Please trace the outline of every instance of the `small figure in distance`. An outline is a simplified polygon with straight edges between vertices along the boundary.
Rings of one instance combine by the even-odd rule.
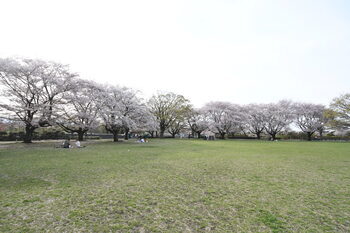
[[[82,148],[86,146],[81,146],[81,144],[79,140],[76,140],[75,144],[77,148]]]
[[[146,136],[140,136],[142,135],[138,136],[138,140],[135,142],[140,143],[147,143],[148,141]]]
[[[144,143],[144,138],[140,135],[139,134],[137,142],[142,143]]]
[[[66,139],[63,144],[63,148],[71,148],[70,141],[70,139]]]

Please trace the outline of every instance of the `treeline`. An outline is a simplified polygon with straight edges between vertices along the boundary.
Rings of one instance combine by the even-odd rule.
[[[53,62],[31,59],[7,58],[0,60],[0,78],[2,97],[0,106],[3,123],[12,124],[16,122],[21,124],[24,129],[23,142],[30,143],[35,137],[35,132],[37,128],[58,127],[71,134],[77,134],[79,140],[83,140],[85,134],[90,131],[102,126],[105,130],[113,135],[114,141],[118,141],[118,135],[123,133],[127,140],[130,133],[147,133],[153,136],[164,137],[167,133],[173,137],[181,133],[187,133],[200,138],[204,134],[216,134],[223,138],[237,134],[254,136],[259,139],[263,135],[268,135],[274,141],[277,134],[289,132],[296,126],[311,140],[314,134],[318,133],[321,137],[326,129],[348,129],[350,120],[349,110],[350,94],[344,95],[334,99],[329,109],[322,105],[309,103],[299,103],[283,100],[276,103],[241,105],[225,102],[211,102],[199,109],[193,108],[189,100],[183,96],[173,93],[157,93],[148,100],[142,99],[136,90],[130,88],[101,84],[80,78],[78,74],[71,72],[68,66]]]

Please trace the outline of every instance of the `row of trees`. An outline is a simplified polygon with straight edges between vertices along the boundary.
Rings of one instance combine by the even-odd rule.
[[[338,98],[334,99],[329,108],[319,104],[305,103],[299,103],[283,100],[276,103],[240,105],[227,102],[223,102],[217,101],[208,103],[199,109],[193,109],[187,100],[182,96],[171,93],[166,94],[159,94],[152,97],[148,104],[152,114],[156,117],[162,137],[166,128],[173,137],[180,132],[190,130],[193,134],[200,138],[202,133],[212,132],[220,135],[223,140],[228,135],[234,136],[235,134],[254,135],[260,140],[262,134],[269,135],[273,141],[279,133],[289,131],[293,128],[297,128],[307,135],[309,141],[317,131],[321,138],[325,130],[328,128],[348,130],[350,127],[350,94],[344,95]]]
[[[243,106],[225,102],[210,102],[200,109],[194,109],[188,100],[184,96],[171,93],[158,93],[147,101],[140,98],[138,92],[129,88],[100,84],[79,78],[77,74],[70,71],[68,66],[52,62],[29,59],[8,58],[0,60],[0,80],[3,98],[0,105],[2,118],[12,122],[17,121],[22,123],[25,129],[24,142],[31,143],[34,130],[40,127],[58,126],[67,132],[76,133],[81,141],[85,133],[101,125],[114,136],[114,141],[118,141],[118,135],[124,133],[126,140],[130,132],[148,132],[153,136],[158,135],[163,138],[166,132],[174,137],[181,132],[189,131],[198,136],[209,131],[219,134],[223,139],[228,134],[255,134],[258,139],[264,133],[270,135],[273,140],[278,133],[289,128],[292,122],[311,138],[317,130],[321,136],[326,126],[343,127],[350,127],[349,106],[350,95],[345,95],[335,99],[331,105],[331,109],[326,109],[323,105],[300,103],[293,103],[289,101],[282,101],[270,104],[253,104]]]
[[[221,135],[221,138],[225,138],[226,135],[242,134],[247,135],[256,135],[257,139],[260,139],[262,134],[266,134],[270,136],[272,140],[276,140],[276,135],[283,131],[288,131],[293,123],[302,131],[306,133],[309,140],[316,131],[322,133],[328,120],[325,116],[325,107],[322,105],[303,103],[292,103],[294,102],[284,100],[277,103],[263,104],[252,104],[242,106],[225,102],[212,102],[207,104],[197,112],[202,115],[201,119],[209,123],[205,124],[201,123],[201,125],[205,125],[212,131]],[[201,127],[202,130],[207,128]]]
[[[140,130],[148,124],[153,118],[148,109],[139,97],[137,97],[137,92],[131,89],[102,85],[91,81],[80,79],[77,74],[70,72],[67,66],[55,63],[38,60],[26,59],[0,59],[0,81],[2,85],[4,99],[0,105],[1,109],[2,118],[12,121],[18,121],[22,122],[25,128],[25,133],[24,142],[30,143],[35,129],[42,127],[58,126],[67,132],[73,133],[77,133],[79,140],[82,140],[85,133],[103,123],[107,131],[113,133],[115,140],[117,140],[117,136],[122,130],[127,135],[130,130],[138,128]]]

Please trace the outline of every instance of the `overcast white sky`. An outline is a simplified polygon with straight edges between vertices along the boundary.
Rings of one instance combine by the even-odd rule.
[[[198,107],[209,101],[218,100],[243,104],[273,102],[285,98],[293,100],[327,104],[335,97],[350,90],[350,0],[236,0],[160,1],[128,1],[48,0],[0,0],[0,57],[17,56],[52,60],[70,65],[73,71],[79,72],[83,78],[92,79],[104,83],[117,84],[134,88],[143,92],[145,97],[149,97],[158,90],[172,91],[186,96]]]

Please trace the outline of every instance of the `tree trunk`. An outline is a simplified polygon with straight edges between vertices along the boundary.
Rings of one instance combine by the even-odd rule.
[[[174,137],[175,139],[176,133],[171,133],[173,139]]]
[[[224,133],[220,133],[221,137],[221,139],[225,139],[225,133],[223,132]]]
[[[321,129],[319,130],[318,130],[320,138],[322,139],[323,135],[323,130]]]
[[[161,129],[160,132],[160,138],[164,138],[164,135],[165,129]]]
[[[272,133],[271,135],[270,133],[272,141],[275,141],[276,139],[276,133]]]
[[[151,138],[154,138],[154,131],[152,131],[150,132]]]
[[[198,139],[202,138],[201,137],[201,132],[197,132]]]
[[[260,140],[261,138],[261,134],[262,133],[258,132],[255,134],[257,135],[257,139]]]
[[[125,132],[124,139],[127,140],[129,139],[129,129],[126,129]]]
[[[313,139],[311,138],[313,133],[311,132],[307,132],[307,140],[310,141]]]
[[[78,131],[78,140],[80,141],[84,141],[84,133],[86,132],[82,131]]]
[[[114,131],[113,134],[113,140],[114,142],[118,142],[118,132]]]
[[[26,125],[25,130],[25,134],[23,142],[26,143],[32,143],[33,134],[35,129],[35,128],[29,125]]]

